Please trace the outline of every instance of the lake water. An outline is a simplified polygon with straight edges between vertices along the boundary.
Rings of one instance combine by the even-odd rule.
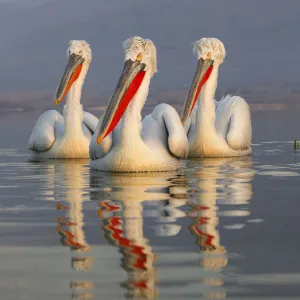
[[[0,125],[0,218],[1,230],[0,249],[1,265],[0,282],[1,300],[12,299],[211,299],[300,299],[300,236],[297,227],[299,217],[300,155],[293,151],[292,136],[297,133],[296,122],[299,111],[253,113],[254,141],[252,157],[231,159],[186,160],[181,170],[176,173],[135,174],[114,174],[91,171],[86,160],[28,163],[27,141],[35,116],[28,114],[23,116],[16,114],[1,116]],[[17,121],[19,125],[11,126]]]

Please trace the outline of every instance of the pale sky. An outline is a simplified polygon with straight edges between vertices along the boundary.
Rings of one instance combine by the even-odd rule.
[[[130,36],[137,35],[152,39],[157,46],[159,71],[152,84],[154,89],[182,88],[190,84],[196,65],[196,61],[192,53],[191,43],[201,37],[214,36],[219,38],[224,42],[228,55],[221,69],[220,84],[226,86],[299,82],[300,48],[299,30],[300,26],[300,0],[285,1],[279,0],[185,0],[154,0],[150,1],[126,0],[24,0],[6,1],[0,0],[0,52],[1,58],[0,89],[30,90],[55,89],[66,62],[65,51],[70,39],[85,39],[92,45],[93,57],[90,71],[85,84],[92,89],[109,90],[113,88],[123,66],[123,51],[120,43]]]

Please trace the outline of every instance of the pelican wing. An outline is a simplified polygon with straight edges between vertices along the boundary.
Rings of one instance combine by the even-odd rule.
[[[189,144],[185,130],[182,124],[179,116],[175,109],[171,106],[167,104],[161,104],[155,107],[152,113],[152,117],[158,121],[162,122],[165,124],[168,134],[168,140],[169,150],[176,156],[180,158],[186,158],[188,154],[189,150]]]
[[[34,127],[28,142],[28,149],[32,151],[45,151],[49,149],[52,145],[55,140],[55,126],[57,122],[62,121],[63,123],[63,118],[60,113],[54,110],[49,110],[41,115],[37,120]]]
[[[99,119],[90,113],[84,111],[83,114],[83,123],[88,127],[93,135],[97,127],[99,120]]]
[[[251,145],[252,134],[251,117],[250,108],[246,101],[242,98],[237,96],[232,96],[228,95],[219,102],[216,111],[216,128],[217,132],[223,136],[229,145],[232,149],[237,150],[249,149]]]

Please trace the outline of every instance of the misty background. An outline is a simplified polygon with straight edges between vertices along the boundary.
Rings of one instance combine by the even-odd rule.
[[[0,84],[0,106],[23,105],[30,107],[53,107],[52,103],[54,93],[67,61],[66,50],[70,39],[84,39],[91,45],[93,54],[92,62],[83,90],[84,104],[105,105],[116,83],[123,66],[124,53],[121,45],[122,41],[131,36],[136,35],[152,39],[157,48],[159,71],[153,79],[150,89],[150,99],[157,99],[153,102],[183,102],[196,67],[196,60],[192,53],[192,42],[203,37],[216,37],[222,40],[226,47],[227,57],[220,69],[218,97],[226,93],[238,94],[250,102],[279,102],[285,100],[297,101],[299,92],[300,40],[298,31],[300,27],[300,0],[294,0],[247,0],[155,0],[149,1],[123,0],[0,0],[0,51],[1,61]]]

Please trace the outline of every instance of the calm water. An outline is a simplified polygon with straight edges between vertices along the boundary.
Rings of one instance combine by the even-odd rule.
[[[2,138],[0,153],[0,250],[1,264],[0,283],[1,299],[154,299],[299,299],[300,291],[300,236],[297,228],[299,217],[300,155],[294,152],[292,142],[262,142],[254,141],[252,157],[240,159],[218,159],[186,161],[185,166],[180,172],[136,175],[130,174],[112,174],[90,171],[87,161],[53,161],[41,163],[29,163],[26,144],[32,120],[21,123],[16,139],[7,140],[7,144],[3,144],[3,138],[8,136],[6,129],[16,116],[2,118],[0,134]],[[255,115],[254,137],[269,128],[269,115]],[[274,113],[279,118],[273,122],[277,132],[270,131],[270,137],[281,133],[283,114]],[[280,140],[287,140],[282,134]]]

